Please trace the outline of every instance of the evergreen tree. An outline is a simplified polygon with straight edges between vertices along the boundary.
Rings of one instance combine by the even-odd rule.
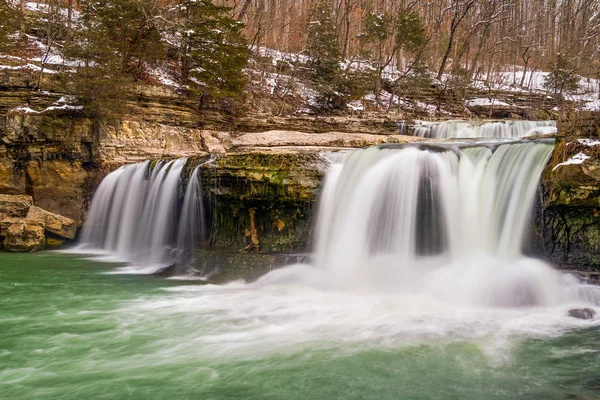
[[[333,20],[329,6],[327,2],[319,1],[309,24],[307,31],[307,40],[306,51],[309,59],[308,66],[310,74],[315,82],[322,84],[337,79],[340,73],[341,49],[339,43],[334,20]]]
[[[368,57],[373,61],[375,68],[373,91],[377,100],[384,85],[384,79],[383,72],[392,62],[399,52],[403,52],[408,65],[409,71],[386,83],[392,87],[392,91],[402,85],[400,81],[412,76],[416,73],[420,73],[416,67],[422,62],[423,49],[426,42],[426,30],[417,12],[400,12],[394,16],[386,13],[377,14],[372,12],[367,15],[365,22],[365,31],[358,36],[362,44],[371,51],[363,51],[363,56]]]
[[[576,71],[566,57],[559,53],[550,65],[550,72],[545,80],[545,87],[550,90],[562,100],[564,93],[571,93],[577,91],[579,88],[579,77],[576,73]]]
[[[198,96],[201,108],[210,103],[222,105],[224,101],[230,101],[241,96],[245,87],[245,78],[243,71],[248,62],[248,49],[247,44],[241,33],[244,24],[229,17],[230,8],[216,5],[207,0],[184,0],[179,7],[183,22],[178,29],[181,40],[180,60],[182,80],[191,86],[193,93]]]
[[[318,1],[308,27],[306,51],[308,56],[306,67],[308,78],[316,88],[317,94],[313,107],[316,112],[326,112],[336,110],[345,109],[348,101],[360,91],[360,78],[341,68],[342,54],[334,21],[332,17],[330,5],[327,1]]]
[[[71,39],[64,51],[77,65],[75,73],[68,76],[65,82],[67,92],[74,95],[84,107],[86,114],[97,116],[117,116],[123,113],[124,102],[136,80],[142,79],[146,68],[161,59],[164,49],[156,22],[159,11],[157,3],[153,0],[87,0],[81,2],[81,18],[77,30],[71,35]]]

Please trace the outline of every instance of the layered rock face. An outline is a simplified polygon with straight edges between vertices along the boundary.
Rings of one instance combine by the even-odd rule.
[[[48,242],[52,245],[59,245],[64,240],[71,240],[75,239],[78,225],[75,220],[56,214],[47,211],[33,205],[33,197],[24,195],[6,195],[0,194],[0,247],[7,251],[28,252],[43,250]]]
[[[563,136],[557,139],[553,158],[543,177],[541,191],[543,202],[537,211],[537,234],[541,254],[554,263],[564,268],[594,271],[600,271],[600,133],[598,116],[591,115],[586,119],[577,121],[573,124],[565,124],[558,129]]]
[[[8,71],[0,91],[0,178],[0,193],[30,196],[37,207],[70,218],[80,225],[84,220],[92,196],[104,176],[121,165],[142,161],[182,157],[217,158],[202,169],[211,228],[210,244],[215,248],[239,251],[304,251],[309,236],[309,220],[327,161],[317,154],[324,150],[348,149],[386,143],[399,143],[421,139],[399,135],[395,121],[382,117],[371,118],[349,117],[313,118],[309,116],[285,119],[274,117],[253,116],[228,120],[219,115],[199,114],[187,101],[170,89],[158,87],[141,87],[138,98],[131,100],[129,113],[120,121],[96,121],[84,118],[77,110],[66,110],[52,106],[53,97],[31,97],[30,82],[23,71],[13,73]],[[45,222],[44,231],[53,235],[54,223],[46,218],[36,218]],[[55,82],[44,80],[45,87],[59,89]],[[76,234],[60,234],[68,239]]]

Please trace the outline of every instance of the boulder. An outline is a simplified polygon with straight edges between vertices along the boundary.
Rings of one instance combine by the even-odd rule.
[[[77,230],[77,222],[72,219],[56,214],[47,211],[35,206],[30,207],[30,208],[25,221],[29,224],[45,227],[46,230],[62,238],[73,240],[75,237]]]
[[[31,196],[23,195],[14,195],[0,194],[0,215],[7,217],[25,217],[33,203],[33,200]]]
[[[569,316],[574,318],[586,320],[593,319],[596,313],[593,309],[589,308],[585,308],[583,309],[573,309],[569,310],[568,314]]]
[[[4,243],[4,249],[8,251],[17,252],[33,252],[43,250],[45,247],[45,239],[44,228],[39,226],[22,223],[13,223],[6,231]]]

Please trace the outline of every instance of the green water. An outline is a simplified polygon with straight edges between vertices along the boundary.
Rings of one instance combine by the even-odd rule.
[[[225,287],[202,286],[194,282],[165,280],[141,275],[113,275],[114,266],[63,254],[13,255],[0,252],[0,399],[435,399],[600,399],[600,331],[596,324],[562,318],[564,310],[504,312],[445,310],[427,312],[432,303],[415,302],[407,312],[390,297],[336,294],[298,287],[259,288],[236,284]]]

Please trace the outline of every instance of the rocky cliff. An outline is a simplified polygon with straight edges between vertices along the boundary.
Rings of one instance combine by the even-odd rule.
[[[187,100],[169,88],[148,86],[140,87],[136,97],[130,100],[126,115],[119,121],[93,120],[83,117],[81,111],[64,106],[59,95],[51,95],[60,88],[51,76],[44,76],[43,86],[50,91],[43,95],[31,90],[37,77],[33,71],[19,70],[5,70],[0,85],[0,193],[31,196],[37,207],[83,222],[92,195],[106,173],[124,164],[141,161],[180,157],[217,158],[202,170],[212,227],[210,241],[214,248],[237,250],[286,251],[304,250],[308,236],[308,221],[327,162],[317,154],[321,151],[347,149],[391,142],[396,143],[420,139],[398,135],[397,123],[384,115],[367,118],[354,116],[317,118],[302,116],[287,119],[257,115],[235,119],[212,113],[199,113]]]
[[[567,269],[600,271],[600,116],[591,114],[578,115],[576,119],[565,119],[560,126],[552,161],[544,173],[541,186],[542,202],[538,208],[537,217],[537,232],[539,251],[553,263]]]

